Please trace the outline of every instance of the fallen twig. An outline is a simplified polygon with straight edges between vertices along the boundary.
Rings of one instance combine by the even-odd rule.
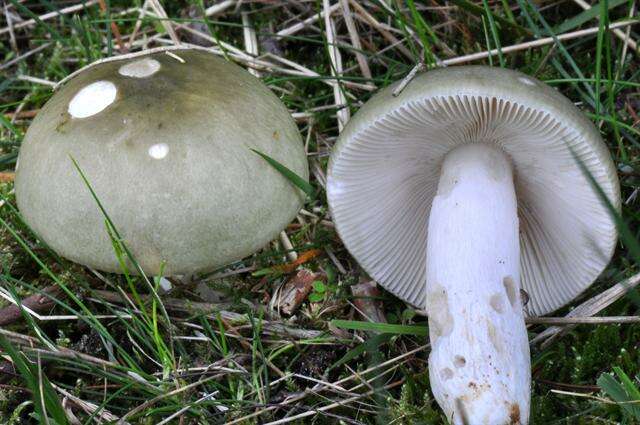
[[[38,348],[42,345],[40,340],[36,338],[0,328],[0,334],[15,344],[21,347],[21,351],[31,352],[52,357],[82,360],[97,365],[114,369],[119,369],[119,365],[115,363],[67,348],[59,346],[55,346],[56,351],[46,349]]]
[[[289,263],[274,266],[273,269],[278,272],[287,273],[293,272],[297,267],[307,262],[316,257],[322,253],[322,251],[315,249],[310,249],[312,250],[305,251],[299,254],[298,259]]]
[[[34,25],[39,22],[45,21],[59,16],[79,11],[94,5],[99,2],[97,0],[91,0],[75,5],[41,15],[37,19],[31,19],[12,25],[13,30],[14,30]],[[11,31],[11,27],[6,27],[1,29],[0,30],[0,35]]]
[[[640,283],[640,273],[620,282],[608,289],[581,304],[567,314],[566,317],[568,318],[593,316],[625,295]],[[541,347],[544,348],[551,344],[556,338],[574,328],[575,324],[562,327],[554,326],[547,329],[539,334],[530,341],[531,345],[542,343]]]
[[[0,70],[6,69],[39,52],[51,46],[52,42],[48,42],[31,50],[1,65],[0,66]]]
[[[315,395],[320,392],[338,386],[374,371],[389,365],[396,365],[408,357],[414,355],[427,349],[429,346],[428,344],[416,348],[384,362],[378,364],[356,374],[352,374],[328,385],[324,384],[318,384],[312,388],[305,389],[302,393],[287,399],[283,402],[275,406],[270,406],[237,419],[230,421],[225,425],[231,425],[239,423],[243,423],[248,420],[290,404],[295,403],[305,398],[309,395],[313,394]]]
[[[300,270],[281,287],[274,299],[275,305],[278,310],[287,315],[293,314],[306,299],[313,289],[313,282],[317,280],[324,280],[324,276],[317,274],[305,269]]]
[[[352,13],[349,6],[349,0],[339,0],[342,7],[342,13],[351,41],[355,50],[355,55],[362,74],[366,78],[370,80],[372,79],[372,75],[366,57],[362,52],[362,47],[359,35],[357,29],[353,20]]]
[[[20,301],[22,308],[12,304],[1,309],[0,312],[0,326],[6,326],[22,319],[22,310],[26,308],[38,312],[43,312],[51,309],[55,304],[54,297],[62,296],[62,292],[58,285],[53,285],[43,289],[41,293],[34,294],[25,298]],[[0,183],[2,180],[2,175],[0,175]]]
[[[340,4],[336,3],[328,9],[324,9],[320,12],[302,21],[282,30],[279,31],[275,34],[280,37],[290,36],[300,31],[321,19],[325,16],[327,12],[331,14],[339,8],[340,8]]]
[[[335,105],[345,105],[347,102],[344,89],[339,82],[343,72],[342,59],[341,54],[337,46],[337,36],[334,22],[331,17],[329,0],[323,0],[323,5],[325,12],[324,18],[328,52],[331,66],[331,74],[337,78],[337,83],[333,88]],[[348,107],[340,107],[336,113],[339,131],[343,131],[342,130],[350,118],[350,112]]]
[[[81,409],[87,414],[92,415],[102,420],[111,422],[119,419],[119,418],[103,407],[105,406],[99,406],[93,403],[85,401],[54,384],[52,384],[53,388]],[[126,421],[124,424],[128,424]]]
[[[236,326],[246,324],[250,322],[249,317],[245,314],[224,310],[222,308],[229,307],[229,304],[219,304],[196,302],[187,300],[173,299],[163,299],[162,301],[165,308],[169,311],[176,311],[190,314],[199,313],[210,314],[216,312],[224,320]],[[316,330],[300,329],[284,325],[285,324],[269,321],[262,321],[262,325],[263,331],[267,334],[285,336],[289,338],[312,339],[327,336],[327,332]],[[120,293],[101,290],[94,291],[96,299],[119,304],[130,304]],[[142,300],[146,301],[150,299],[148,295],[141,295]]]
[[[11,113],[7,113],[3,116],[8,119],[14,121],[20,119],[31,119],[33,118],[39,113],[40,109],[34,109],[36,110],[18,111]]]
[[[378,389],[374,389],[362,394],[358,395],[326,405],[316,409],[310,409],[309,411],[282,419],[266,423],[265,425],[275,425],[293,422],[300,419],[318,414],[325,411],[333,409],[340,406],[344,406],[355,401],[372,395],[378,392],[391,389],[403,384],[405,382],[404,378]]]
[[[119,47],[120,53],[127,53],[128,50],[126,46],[123,44],[121,34],[117,25],[115,21],[112,20],[110,24],[111,31],[114,36]],[[100,10],[106,14],[108,10],[106,5],[105,0],[98,0]]]
[[[640,316],[614,316],[604,317],[596,316],[594,317],[532,317],[526,319],[526,323],[531,324],[559,325],[592,324],[612,324],[635,323],[640,323]]]
[[[629,37],[629,35],[618,29],[614,29],[613,32],[616,37],[617,37],[637,54],[639,53],[638,48],[637,42]],[[572,0],[577,4],[584,10],[588,10],[593,7],[583,0]],[[599,19],[599,15],[595,16]],[[597,6],[600,7],[600,5]]]
[[[554,37],[547,37],[523,43],[502,47],[500,50],[496,49],[466,55],[443,60],[437,65],[441,65],[445,66],[465,63],[487,58],[491,56],[497,56],[500,52],[503,54],[524,50],[531,48],[538,47],[550,44],[554,44],[557,40],[559,41],[573,39],[598,33],[600,27],[592,27],[586,29],[560,34]],[[638,20],[624,20],[626,21],[617,22],[610,25],[609,30],[625,27],[640,23]]]

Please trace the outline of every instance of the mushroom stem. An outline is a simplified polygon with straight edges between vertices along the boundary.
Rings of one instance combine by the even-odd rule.
[[[430,382],[435,398],[453,424],[528,424],[530,388],[530,354],[520,295],[520,251],[517,206],[511,163],[508,157],[498,148],[482,143],[472,143],[456,148],[447,154],[442,167],[437,194],[433,201],[429,221],[427,247],[427,311],[429,315],[429,331],[432,350],[429,359]]]

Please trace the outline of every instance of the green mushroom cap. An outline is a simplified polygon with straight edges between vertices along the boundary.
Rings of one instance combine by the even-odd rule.
[[[200,49],[157,49],[143,54],[110,60],[88,66],[70,78],[45,105],[28,130],[20,151],[15,184],[18,206],[28,225],[57,253],[74,261],[100,270],[122,272],[105,224],[105,218],[72,161],[76,161],[126,244],[145,273],[171,275],[208,271],[238,260],[254,252],[272,240],[295,216],[303,202],[303,194],[252,149],[266,154],[308,180],[308,166],[301,139],[296,126],[284,105],[264,84],[239,67]]]

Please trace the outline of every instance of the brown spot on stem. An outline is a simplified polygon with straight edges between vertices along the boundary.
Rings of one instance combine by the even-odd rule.
[[[464,356],[456,355],[453,362],[454,364],[457,368],[461,368],[465,366],[466,364],[466,360]]]
[[[454,320],[449,310],[448,299],[446,290],[442,285],[434,284],[429,289],[427,296],[427,312],[429,316],[429,326],[431,341],[434,342],[439,336],[448,336],[452,332],[454,324]]]
[[[516,284],[512,276],[506,276],[503,280],[503,284],[505,288],[506,294],[511,306],[515,308],[517,300]]]
[[[518,404],[516,403],[515,403],[511,405],[509,418],[510,420],[510,424],[515,425],[519,425],[520,423],[520,409]]]
[[[457,412],[454,411],[454,413],[451,418],[451,423],[453,423],[455,414],[457,413],[460,418],[460,422],[465,425],[470,423],[469,419],[469,415],[468,415],[465,407],[463,402],[461,398],[456,398],[454,402],[455,404],[455,408]]]
[[[502,346],[500,338],[498,334],[497,333],[495,326],[489,321],[487,321],[487,330],[489,338],[495,350],[499,353],[501,352],[503,347]]]
[[[441,379],[446,380],[452,379],[454,375],[454,372],[449,368],[445,368],[440,371],[440,373]]]
[[[504,312],[504,307],[502,295],[498,293],[494,293],[490,298],[490,304],[494,311],[495,311],[500,314]]]

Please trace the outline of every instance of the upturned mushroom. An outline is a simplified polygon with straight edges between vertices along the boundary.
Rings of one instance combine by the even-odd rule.
[[[530,400],[530,355],[524,316],[546,314],[568,303],[592,283],[610,260],[617,240],[616,226],[607,208],[581,168],[582,163],[614,206],[620,206],[619,185],[612,160],[596,128],[569,100],[545,84],[520,72],[479,66],[467,66],[430,71],[415,78],[395,97],[396,84],[383,90],[363,106],[345,128],[333,151],[328,171],[327,194],[336,228],[349,251],[368,273],[389,291],[417,308],[427,308],[430,340],[429,373],[432,392],[449,420],[455,424],[528,424]],[[531,299],[523,310],[521,288]]]
[[[264,153],[303,177],[308,179],[308,165],[298,130],[286,107],[264,84],[239,67],[200,49],[164,48],[107,60],[89,66],[73,74],[45,105],[28,130],[21,148],[15,184],[18,206],[26,221],[42,240],[61,255],[79,263],[104,271],[121,272],[102,214],[70,158],[76,160],[130,250],[146,274],[167,276],[208,271],[238,260],[254,252],[276,237],[301,208],[304,196],[288,180],[251,149]]]

